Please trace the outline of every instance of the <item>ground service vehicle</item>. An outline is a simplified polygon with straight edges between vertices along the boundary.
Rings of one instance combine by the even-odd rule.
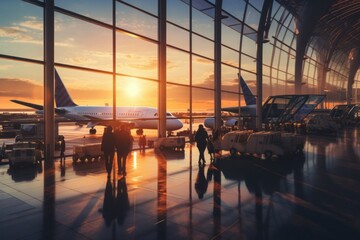
[[[93,159],[97,160],[103,157],[103,153],[101,150],[101,143],[95,143],[91,144],[82,144],[73,146],[73,161],[75,162],[80,159],[81,161],[85,161],[87,158],[89,162],[90,161]]]
[[[168,148],[176,150],[176,149],[183,150],[184,150],[185,146],[185,137],[181,136],[173,136],[169,137],[163,138],[158,138],[154,143],[154,148],[158,148],[162,150],[163,149]]]
[[[15,147],[10,154],[9,159],[9,164],[10,168],[21,165],[36,165],[36,164],[41,162],[42,156],[41,151],[33,147],[23,147],[21,148]]]
[[[267,131],[254,132],[250,130],[244,131],[238,131],[230,132],[224,135],[222,140],[221,145],[222,150],[229,150],[231,155],[234,155],[238,153],[243,154],[256,154],[260,155],[264,154],[266,158],[270,158],[274,155],[281,156],[295,153],[303,148],[305,140],[305,138],[292,133],[271,132]]]

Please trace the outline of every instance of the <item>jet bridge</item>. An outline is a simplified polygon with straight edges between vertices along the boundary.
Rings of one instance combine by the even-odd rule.
[[[277,124],[289,122],[300,122],[310,113],[325,99],[325,95],[311,95],[307,94],[305,95],[277,95],[268,97],[264,102],[262,109],[263,119],[263,123],[270,123]]]

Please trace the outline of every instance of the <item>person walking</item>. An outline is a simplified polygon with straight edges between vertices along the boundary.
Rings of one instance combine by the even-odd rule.
[[[65,153],[64,155],[66,143],[65,142],[64,136],[61,137],[60,148],[60,162],[62,162],[62,160],[65,160]]]
[[[126,130],[125,125],[121,125],[121,127],[119,131],[118,129],[114,132],[115,140],[115,144],[117,152],[118,172],[118,174],[122,173],[125,177],[126,175],[126,161],[128,153],[131,151],[132,143],[132,139],[131,134],[130,132]]]
[[[206,163],[204,153],[207,146],[207,142],[209,138],[207,133],[203,125],[201,124],[200,124],[197,131],[195,135],[195,140],[197,144],[197,147],[199,151],[199,165],[201,164],[201,160],[204,165]]]
[[[215,158],[215,151],[213,142],[212,135],[209,135],[209,138],[207,142],[207,149],[210,156],[210,160],[212,163]]]
[[[108,175],[107,177],[110,178],[110,174],[111,174],[114,156],[115,150],[115,140],[111,125],[105,128],[104,133],[102,138],[101,149],[102,150],[104,154],[105,164]]]

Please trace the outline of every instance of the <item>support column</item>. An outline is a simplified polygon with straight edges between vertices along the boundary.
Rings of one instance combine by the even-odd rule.
[[[215,128],[213,129],[220,129],[221,127],[221,22],[222,14],[221,16],[222,4],[222,0],[216,0],[215,7],[215,21],[214,25],[215,31],[215,38],[214,55],[215,59],[214,68],[214,85],[215,93],[214,97],[215,117]]]
[[[166,137],[166,0],[158,0],[159,11],[158,32],[159,39],[158,62],[159,60],[158,67],[159,84],[158,97],[158,112],[159,122],[158,133],[158,137]]]
[[[359,48],[354,48],[356,49],[352,49],[349,55],[349,60],[350,64],[349,69],[349,73],[347,87],[347,91],[346,98],[347,104],[351,104],[352,102],[352,92],[354,81],[354,80],[356,73],[360,66],[360,59]]]
[[[46,0],[45,4],[44,13],[44,57],[45,61],[44,74],[44,112],[45,134],[44,138],[45,148],[44,157],[45,155],[45,161],[54,161],[55,137],[55,120],[54,113],[55,115],[54,104],[54,95],[55,91],[54,84],[54,0]]]
[[[262,81],[263,67],[262,69],[263,61],[263,57],[262,59],[263,51],[263,44],[265,28],[265,24],[266,22],[267,16],[272,11],[269,11],[272,6],[272,0],[264,0],[262,11],[258,27],[257,40],[257,58],[256,67],[257,73],[256,80],[257,90],[256,111],[256,129],[259,130],[262,128]]]

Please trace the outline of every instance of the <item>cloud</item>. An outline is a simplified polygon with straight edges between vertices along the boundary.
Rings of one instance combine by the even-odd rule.
[[[31,16],[24,16],[25,20],[17,23],[12,23],[11,26],[1,27],[0,28],[0,37],[9,39],[12,42],[22,43],[39,44],[43,44],[42,37],[43,24],[42,21],[38,20],[37,17]]]
[[[29,19],[28,20],[21,22],[15,25],[17,25],[26,28],[34,30],[42,31],[43,29],[43,25],[42,21],[38,20],[37,17],[31,16],[24,16],[25,19]]]
[[[30,80],[22,79],[0,78],[1,86],[1,90],[0,94],[2,97],[17,98],[19,98],[40,99],[43,94],[43,86],[40,85],[35,83]]]

